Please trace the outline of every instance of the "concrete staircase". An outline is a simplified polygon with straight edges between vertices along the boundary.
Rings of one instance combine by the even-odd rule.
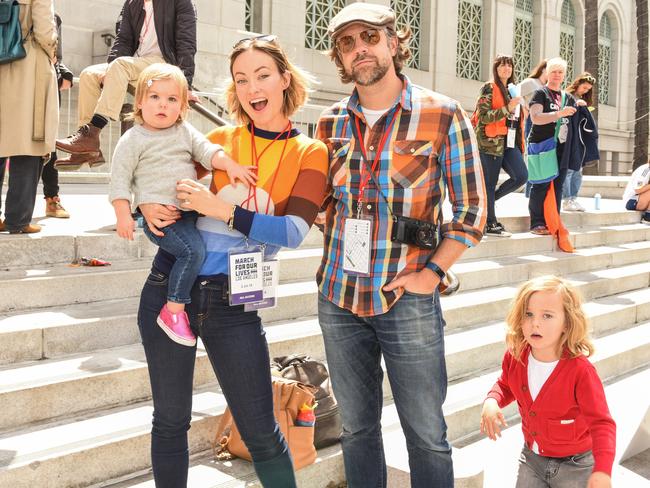
[[[46,218],[42,236],[0,236],[0,432],[0,487],[154,487],[149,472],[149,436],[152,409],[146,364],[136,325],[137,300],[155,249],[140,232],[133,243],[119,240],[110,229],[113,214],[101,191],[86,192],[87,184],[61,191],[64,203],[73,216],[69,223]],[[509,195],[496,209],[506,227],[515,233],[511,239],[487,238],[453,267],[463,284],[458,295],[441,299],[447,323],[445,345],[450,383],[445,413],[454,450],[456,479],[458,487],[509,486],[498,482],[482,462],[495,447],[476,438],[481,401],[498,374],[503,350],[504,314],[519,284],[531,277],[552,272],[567,277],[583,292],[598,350],[593,360],[617,406],[614,410],[623,438],[619,437],[620,462],[650,447],[650,436],[637,434],[650,402],[638,389],[650,372],[650,226],[639,223],[639,214],[622,210],[622,202],[605,200],[601,212],[562,214],[577,252],[571,255],[556,251],[551,238],[527,234],[526,200],[520,195]],[[304,351],[315,357],[325,358],[316,313],[315,270],[321,257],[321,235],[314,229],[299,250],[281,252],[281,281],[278,308],[262,312],[272,356]],[[192,427],[189,434],[192,457],[189,486],[193,488],[259,486],[249,462],[215,462],[210,455],[210,442],[225,404],[204,351],[199,345],[196,367]],[[385,382],[384,434],[392,487],[408,486],[408,467],[402,433],[388,386]],[[334,446],[319,452],[318,462],[298,472],[299,486],[307,488],[337,488],[344,480],[340,447]],[[113,262],[107,268],[73,268],[67,264],[78,256],[95,256]],[[625,406],[635,402],[639,414],[629,415]],[[515,446],[519,426],[507,430]],[[517,418],[513,405],[506,412],[511,421]],[[617,476],[626,471],[617,465]]]

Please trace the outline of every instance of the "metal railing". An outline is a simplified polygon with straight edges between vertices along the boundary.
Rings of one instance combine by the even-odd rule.
[[[221,95],[211,92],[194,91],[200,102],[190,104],[191,109],[186,120],[204,134],[216,127],[234,123],[229,117],[224,107],[220,103]],[[75,131],[78,127],[77,105],[78,97],[78,78],[75,78],[73,88],[62,93],[59,127],[58,134],[59,138],[65,137]],[[121,121],[110,121],[101,133],[101,148],[107,163],[88,170],[95,173],[109,173],[113,150],[122,132]],[[293,125],[308,136],[314,136],[316,124],[321,112],[327,107],[317,105],[307,104],[297,113],[292,118]],[[133,104],[132,90],[130,86],[130,91],[125,98],[125,104]]]

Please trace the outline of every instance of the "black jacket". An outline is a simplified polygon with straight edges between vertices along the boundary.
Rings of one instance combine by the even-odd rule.
[[[568,168],[574,170],[579,170],[586,164],[592,161],[599,159],[598,138],[598,132],[596,124],[588,108],[583,106],[578,106],[576,114],[569,118],[570,123],[566,142],[563,146],[559,168]]]
[[[192,83],[195,67],[194,58],[196,51],[196,13],[192,0],[153,0],[154,21],[158,42],[162,55],[166,62],[178,66],[186,76],[188,83]],[[126,0],[121,13],[120,27],[117,36],[107,60],[108,64],[118,57],[127,56],[132,56],[138,51],[140,34],[144,21],[144,0]]]

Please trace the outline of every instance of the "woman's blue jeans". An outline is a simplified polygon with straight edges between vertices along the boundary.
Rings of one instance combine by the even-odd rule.
[[[495,201],[516,190],[521,187],[526,183],[528,176],[527,169],[521,151],[517,148],[506,148],[502,156],[496,156],[481,152],[480,155],[486,187],[487,199],[487,223],[497,223],[495,212]],[[509,176],[509,179],[505,181],[496,189],[501,168],[503,168]]]
[[[563,198],[577,198],[582,182],[582,170],[574,170],[568,169],[567,173],[563,187]]]
[[[447,428],[442,409],[447,390],[447,378],[444,348],[444,325],[438,292],[433,295],[404,294],[387,313],[370,317],[360,317],[335,305],[319,293],[319,316],[334,393],[341,409],[343,427],[342,446],[348,488],[386,488],[387,472],[382,441],[381,420],[383,400],[382,387],[383,373],[381,362],[383,356],[395,403],[407,444],[412,488],[453,488],[454,477],[450,446],[446,437]]]
[[[265,488],[291,488],[296,486],[291,458],[284,438],[274,417],[269,355],[267,343],[261,321],[256,312],[244,312],[243,306],[229,307],[226,280],[197,280],[191,291],[192,302],[187,308],[192,330],[202,341],[239,430],[251,454],[258,477]],[[147,360],[154,406],[153,423],[151,435],[151,453],[154,477],[157,488],[183,488],[187,486],[189,455],[187,432],[190,428],[193,382],[196,347],[187,347],[171,341],[156,323],[157,316],[167,297],[168,277],[153,267],[141,293],[138,323]]]

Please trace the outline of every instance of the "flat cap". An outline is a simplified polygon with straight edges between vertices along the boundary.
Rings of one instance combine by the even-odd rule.
[[[395,12],[389,7],[372,3],[356,2],[345,7],[341,10],[332,19],[328,27],[328,35],[333,38],[345,27],[353,23],[361,23],[372,26],[383,26],[391,24],[394,26],[395,20]]]

